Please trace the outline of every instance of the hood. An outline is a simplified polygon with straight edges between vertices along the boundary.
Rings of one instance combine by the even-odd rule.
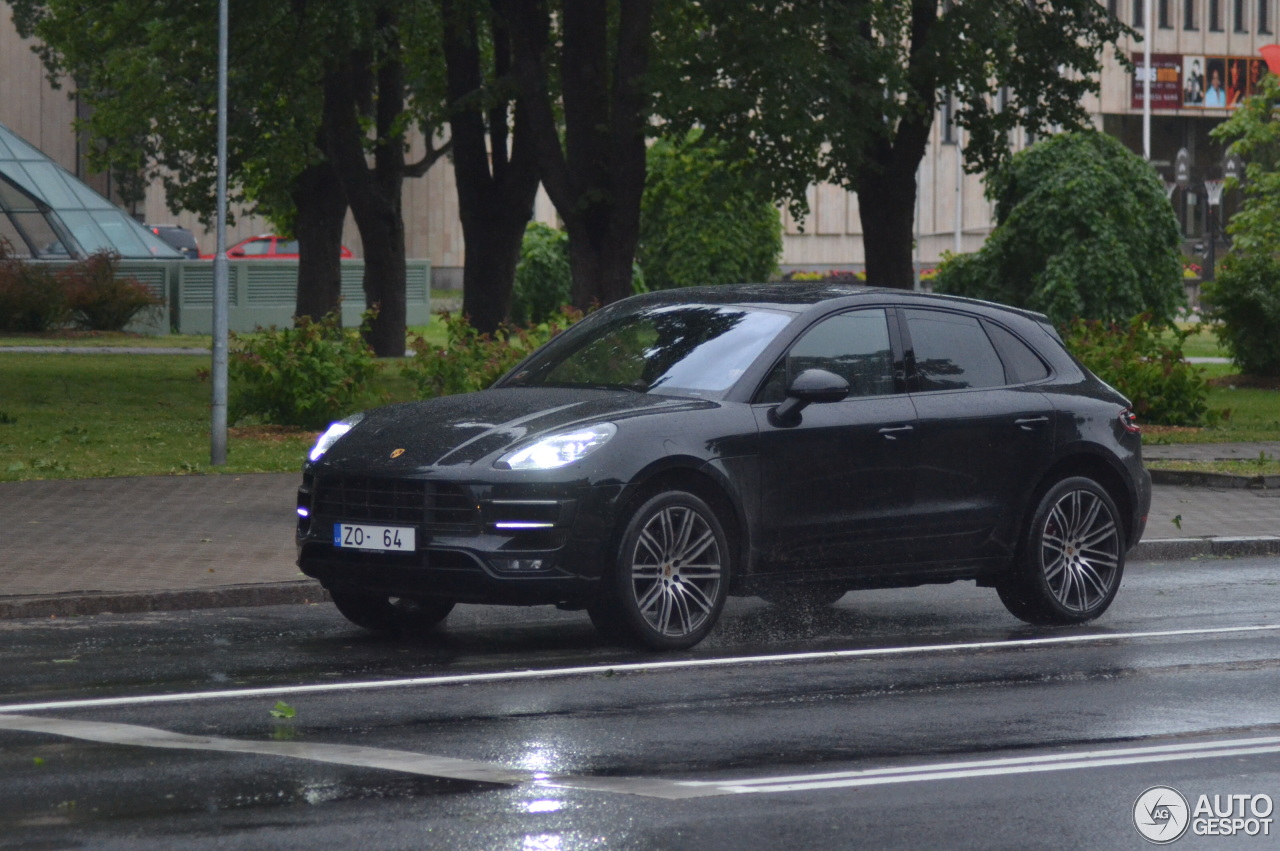
[[[615,422],[654,413],[717,407],[717,402],[618,391],[560,388],[502,388],[390,406],[367,411],[363,420],[325,454],[322,464],[400,470],[438,466],[456,466],[473,464],[534,438],[578,425],[607,420]],[[393,460],[395,450],[405,450]]]

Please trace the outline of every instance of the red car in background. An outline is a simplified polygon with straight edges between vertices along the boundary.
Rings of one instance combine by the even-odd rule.
[[[264,234],[246,239],[228,248],[227,254],[230,259],[272,259],[295,260],[299,258],[297,239],[289,239],[270,234]],[[355,255],[345,246],[341,246],[340,256],[344,259],[351,259]],[[202,255],[202,259],[213,259],[213,255]]]

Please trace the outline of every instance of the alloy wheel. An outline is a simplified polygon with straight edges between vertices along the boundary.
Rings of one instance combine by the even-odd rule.
[[[1120,567],[1120,530],[1110,508],[1098,495],[1087,490],[1076,489],[1062,495],[1047,514],[1040,540],[1040,560],[1048,588],[1060,605],[1072,612],[1082,614],[1088,613],[1110,598]]]
[[[722,578],[722,557],[717,537],[706,517],[688,505],[674,504],[661,507],[645,522],[637,538],[631,558],[630,574],[636,609],[652,630],[663,636],[680,637],[696,632],[717,614]]]

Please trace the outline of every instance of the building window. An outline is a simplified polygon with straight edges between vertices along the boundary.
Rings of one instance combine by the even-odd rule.
[[[1247,32],[1245,17],[1245,0],[1234,0],[1233,19],[1234,17],[1234,31],[1240,33]]]
[[[1218,32],[1222,31],[1221,18],[1220,0],[1208,0],[1208,30]]]
[[[1170,0],[1158,0],[1157,10],[1158,26],[1162,29],[1172,29],[1172,24],[1170,16]]]
[[[1198,0],[1185,0],[1184,7],[1184,11],[1183,30],[1194,31],[1198,29],[1198,7],[1197,9]]]
[[[1113,17],[1119,18],[1118,0],[1108,0],[1107,5],[1108,13]]]
[[[1133,26],[1136,28],[1143,28],[1145,25],[1145,6],[1146,0],[1134,0],[1133,5]]]
[[[1259,0],[1257,11],[1257,32],[1263,34],[1271,34],[1271,29],[1269,7],[1271,0]]]
[[[951,92],[945,93],[942,105],[942,120],[941,124],[942,140],[942,144],[956,144],[956,138],[954,116],[955,109],[954,100]]]

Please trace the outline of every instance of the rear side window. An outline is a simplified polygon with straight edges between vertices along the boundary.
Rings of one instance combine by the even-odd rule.
[[[1007,383],[1004,367],[992,343],[976,317],[937,311],[910,309],[904,311],[913,348],[919,391],[945,390],[1002,386]]]
[[[984,325],[1005,364],[1010,383],[1027,383],[1042,380],[1049,376],[1049,369],[1035,352],[1026,344],[1001,326],[986,321]]]

